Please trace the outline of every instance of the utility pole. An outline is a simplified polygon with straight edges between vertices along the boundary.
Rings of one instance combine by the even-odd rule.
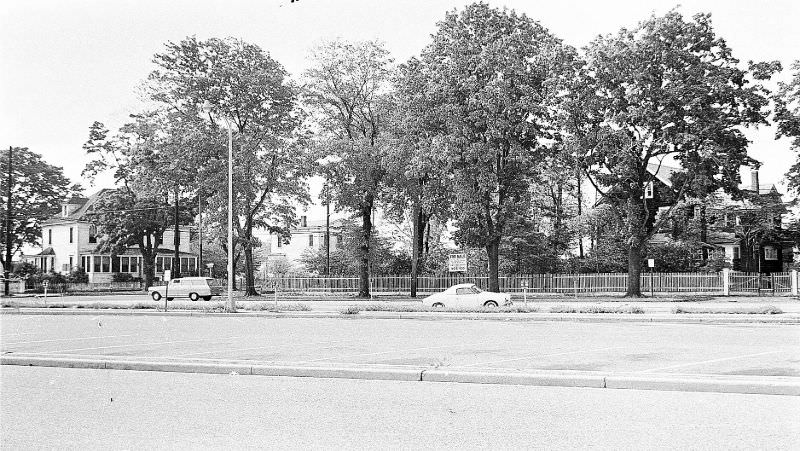
[[[326,194],[326,258],[326,277],[330,277],[330,194],[328,191]]]
[[[418,269],[419,251],[418,247],[419,233],[419,224],[420,208],[419,203],[417,200],[413,208],[412,229],[412,257],[411,280],[411,287],[410,297],[415,298],[417,293],[418,277]]]
[[[181,277],[180,272],[180,255],[179,251],[180,241],[179,218],[179,188],[177,184],[175,186],[175,210],[174,239],[174,262],[172,266],[172,278],[177,278]]]
[[[13,181],[12,162],[13,147],[10,146],[8,153],[8,168],[7,191],[7,202],[5,228],[5,243],[6,247],[5,252],[4,279],[4,296],[10,296],[10,289],[9,280],[11,269],[12,250],[11,235],[11,229],[12,223],[11,219],[12,211],[12,185]]]

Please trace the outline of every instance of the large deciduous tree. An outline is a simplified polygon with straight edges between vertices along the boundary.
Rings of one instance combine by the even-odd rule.
[[[185,121],[182,116],[161,111],[131,116],[133,121],[121,127],[118,133],[111,135],[102,123],[96,122],[90,127],[89,138],[83,147],[92,158],[82,174],[90,178],[106,171],[112,171],[117,187],[113,190],[105,191],[88,218],[98,227],[98,233],[102,238],[98,245],[99,250],[117,255],[129,247],[137,246],[141,255],[145,289],[153,283],[155,272],[155,261],[164,232],[175,224],[175,213],[169,201],[169,194],[175,191],[176,182],[185,186],[193,184],[196,161],[189,158],[187,142],[205,134],[200,121]],[[178,224],[186,224],[192,221],[191,210],[179,210]]]
[[[417,277],[429,254],[432,221],[447,223],[452,202],[451,174],[442,168],[439,159],[431,152],[434,137],[439,129],[437,121],[431,116],[432,111],[426,109],[426,98],[424,90],[425,77],[419,69],[420,61],[415,57],[405,64],[401,65],[394,79],[389,131],[392,141],[392,152],[387,161],[387,179],[383,199],[390,215],[401,221],[410,215],[412,228],[412,241],[411,296],[416,297]]]
[[[11,187],[10,248],[12,256],[19,252],[24,245],[38,245],[42,234],[41,223],[59,213],[61,203],[74,193],[81,191],[78,185],[71,185],[69,180],[64,176],[62,168],[46,163],[40,155],[24,147],[13,147],[0,153],[0,194],[2,201],[0,208],[0,238],[1,242],[0,255],[0,262],[10,270],[10,263],[6,261],[7,215],[9,184],[9,161],[11,165]]]
[[[554,133],[551,106],[559,92],[562,77],[573,58],[572,52],[537,22],[508,10],[491,8],[483,3],[476,3],[459,12],[450,12],[439,24],[431,44],[424,49],[416,68],[423,80],[420,84],[425,97],[426,129],[434,132],[430,152],[440,157],[441,167],[452,171],[454,196],[453,217],[458,229],[454,236],[460,244],[484,247],[488,255],[490,291],[499,291],[498,266],[500,245],[509,223],[517,221],[530,205],[529,184]]]
[[[369,297],[370,245],[373,232],[372,215],[384,184],[387,168],[387,158],[391,150],[385,131],[387,112],[391,58],[380,43],[369,41],[351,43],[337,40],[321,44],[312,53],[312,67],[304,73],[307,98],[318,119],[320,136],[316,143],[318,158],[323,164],[321,172],[325,176],[329,194],[337,209],[353,212],[361,223],[361,238],[359,242],[359,297]]]
[[[617,34],[598,38],[586,49],[586,66],[580,74],[563,108],[569,113],[567,130],[581,143],[581,159],[589,177],[603,197],[624,220],[629,274],[626,296],[641,296],[640,279],[642,257],[648,240],[657,228],[654,218],[657,207],[673,205],[687,194],[701,196],[721,188],[734,193],[738,188],[740,166],[756,164],[747,154],[748,142],[741,127],[765,123],[768,111],[768,93],[760,83],[780,67],[777,63],[751,63],[747,69],[742,68],[723,39],[714,34],[709,15],[699,14],[687,21],[678,12],[672,11],[661,17],[652,16],[631,30],[623,29]],[[646,186],[654,181],[661,164],[679,164],[683,170],[672,176],[672,193],[661,193],[659,206],[645,195]]]
[[[786,176],[788,180],[790,188],[796,192],[800,191],[800,60],[796,60],[792,66],[793,72],[790,81],[780,83],[778,92],[775,97],[776,108],[775,111],[775,120],[778,125],[777,138],[783,137],[792,138],[791,145],[797,154],[795,162]]]
[[[290,82],[284,68],[260,47],[233,38],[200,40],[192,36],[177,43],[169,42],[164,52],[155,55],[154,62],[159,67],[150,74],[148,81],[152,98],[189,117],[196,117],[207,100],[213,106],[207,117],[215,128],[227,123],[232,128],[234,143],[233,161],[234,171],[233,195],[235,247],[241,248],[245,265],[246,295],[256,295],[254,276],[255,268],[254,249],[261,245],[253,230],[263,229],[287,239],[295,219],[296,208],[309,202],[306,179],[311,167],[299,128],[304,118],[298,107],[296,89]],[[226,248],[225,238],[227,229],[227,149],[222,141],[214,141],[216,149],[205,162],[200,179],[202,195],[208,198],[209,223],[214,225],[217,240]]]

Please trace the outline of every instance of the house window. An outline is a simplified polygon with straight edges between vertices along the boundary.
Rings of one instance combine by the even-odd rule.
[[[110,264],[111,258],[106,256],[102,257],[102,272],[106,273],[110,272]]]
[[[764,259],[766,260],[777,261],[778,259],[777,249],[775,247],[769,246],[765,246],[764,249]]]
[[[282,247],[282,240],[280,236],[277,236],[277,247],[280,248]]]
[[[741,224],[741,218],[738,214],[735,218],[735,224],[736,226],[740,226]]]
[[[52,229],[48,229],[48,244],[52,244]]]
[[[74,256],[69,256],[69,266],[68,270],[70,270],[72,269],[74,264],[73,257]]]
[[[303,215],[302,217],[301,215],[301,227],[307,227],[307,216]]]
[[[93,272],[97,273],[101,272],[101,257],[99,256],[94,256],[93,259]]]
[[[120,257],[121,265],[121,272],[126,273],[130,272],[129,267],[130,269],[129,260],[131,260],[127,257]]]
[[[740,259],[740,247],[738,246],[734,246],[733,249],[733,259],[735,260]]]
[[[646,199],[650,199],[654,198],[654,185],[652,181],[650,181],[645,185],[645,189],[644,196]]]
[[[134,273],[138,273],[138,264],[139,258],[137,257],[131,257],[130,260],[130,267],[129,272]]]
[[[111,272],[116,273],[120,272],[120,257],[111,257]]]
[[[314,238],[313,234],[309,234],[308,239],[309,237],[308,244],[309,247],[313,247],[314,243]]]
[[[160,233],[156,233],[155,238],[155,245],[158,246],[162,245],[163,243],[163,232],[158,232]]]
[[[95,225],[90,225],[89,229],[89,233],[88,242],[91,243],[96,243],[97,241],[97,229]]]
[[[65,217],[67,216],[67,208],[69,208],[65,205],[62,207],[63,209],[62,215]]]
[[[73,227],[70,227],[69,230],[69,243],[73,243]]]

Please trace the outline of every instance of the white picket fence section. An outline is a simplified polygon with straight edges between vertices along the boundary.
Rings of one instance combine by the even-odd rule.
[[[641,273],[641,288],[643,293],[706,293],[723,294],[725,287],[725,278],[728,277],[729,294],[782,294],[793,293],[793,282],[797,287],[797,275],[796,271],[770,274],[744,273],[729,271],[715,273]],[[500,291],[510,293],[555,294],[608,293],[625,293],[629,276],[625,273],[593,273],[589,274],[538,274],[499,276]],[[258,284],[266,291],[274,290],[285,293],[317,293],[350,294],[358,292],[359,278],[355,276],[347,277],[319,277],[285,276],[260,280]],[[418,293],[425,294],[440,292],[455,284],[473,283],[483,289],[488,289],[488,277],[461,275],[431,276],[418,276]],[[370,293],[405,294],[411,291],[411,275],[370,276]]]

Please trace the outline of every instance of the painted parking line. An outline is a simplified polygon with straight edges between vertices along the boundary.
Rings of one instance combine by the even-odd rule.
[[[751,354],[734,356],[725,358],[713,359],[709,360],[685,363],[679,364],[656,368],[652,368],[644,370],[638,371],[640,373],[645,373],[654,372],[677,368],[721,362],[765,355],[774,354],[785,352],[785,350],[777,350]]]
[[[121,338],[125,337],[138,336],[138,334],[127,334],[123,335],[104,336],[90,337],[64,338],[57,339],[39,340],[26,341],[22,341],[7,343],[2,343],[2,345],[8,345],[29,344],[50,342],[69,341],[76,341],[85,340],[100,339]]]
[[[533,359],[533,358],[557,356],[589,352],[594,352],[614,349],[625,348],[622,346],[613,346],[615,347],[610,347],[591,349],[582,349],[557,353],[543,354],[530,354],[524,357],[515,358],[482,362],[464,365],[460,365],[460,367],[474,367],[516,361]]]
[[[465,344],[456,344],[454,345],[450,345],[427,347],[411,348],[391,350],[378,352],[358,354],[343,355],[307,360],[291,362],[297,364],[316,362],[329,360],[344,359],[354,357],[363,357],[377,355],[381,355],[401,352],[412,352],[420,350],[439,349],[446,348],[461,347]]]
[[[91,347],[55,350],[51,351],[52,353],[57,354],[79,351],[97,350],[117,348],[130,347],[155,346],[171,344],[184,343],[198,342],[214,340],[228,340],[241,338],[243,337],[233,337],[221,339],[214,337],[209,338],[188,340],[181,340],[145,343],[133,343],[129,344]]]

